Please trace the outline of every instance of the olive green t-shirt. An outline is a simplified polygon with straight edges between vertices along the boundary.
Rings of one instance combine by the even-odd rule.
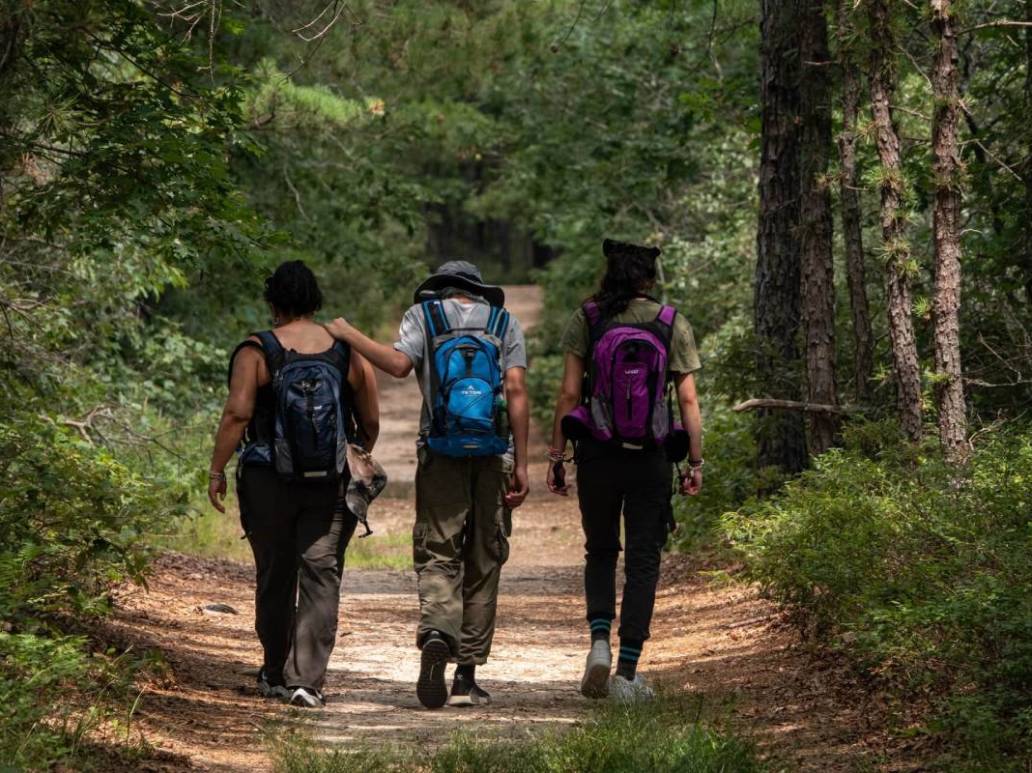
[[[701,366],[691,326],[681,314],[677,313],[675,319],[669,354],[669,371],[673,373],[685,374],[697,371]],[[590,344],[590,333],[583,309],[579,307],[567,324],[560,341],[561,349],[582,358],[586,358]],[[660,303],[644,298],[637,298],[632,300],[628,308],[614,317],[616,322],[637,324],[650,322],[655,319],[661,308]]]

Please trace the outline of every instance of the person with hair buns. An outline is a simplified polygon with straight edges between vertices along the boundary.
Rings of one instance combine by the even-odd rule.
[[[273,329],[252,335],[237,347],[230,359],[229,393],[216,436],[209,474],[209,500],[222,513],[227,489],[226,466],[236,449],[240,451],[236,476],[242,526],[253,551],[256,565],[256,631],[263,647],[264,661],[257,678],[258,691],[265,697],[280,698],[300,707],[319,707],[325,703],[322,688],[336,637],[341,574],[344,552],[357,524],[356,514],[346,506],[353,501],[348,486],[350,475],[344,458],[350,458],[355,443],[371,451],[379,432],[378,394],[374,373],[367,359],[334,339],[312,317],[322,304],[322,295],[313,272],[300,260],[282,263],[266,281],[264,296],[273,316]]]
[[[693,373],[701,368],[691,328],[683,316],[650,296],[656,284],[659,249],[607,240],[602,244],[607,267],[599,290],[571,316],[560,342],[565,354],[563,381],[556,405],[547,486],[553,494],[568,496],[565,465],[568,440],[574,440],[577,491],[586,541],[585,592],[591,643],[580,691],[587,697],[634,701],[651,699],[653,692],[636,670],[644,643],[649,638],[662,550],[672,524],[672,463],[687,456],[687,466],[678,483],[681,494],[698,495],[702,485],[702,426]],[[610,628],[616,616],[616,572],[622,517],[625,537],[625,581],[620,614],[618,663],[613,675]]]

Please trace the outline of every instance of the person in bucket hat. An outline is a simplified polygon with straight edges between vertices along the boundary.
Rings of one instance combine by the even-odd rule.
[[[587,697],[632,701],[649,700],[653,692],[636,670],[644,642],[649,638],[662,550],[672,524],[672,463],[687,457],[687,470],[678,480],[682,494],[698,495],[702,484],[702,448],[701,421],[693,374],[701,367],[690,326],[676,310],[650,297],[657,275],[658,248],[607,240],[602,244],[607,268],[599,290],[572,315],[560,342],[565,354],[564,375],[555,413],[547,486],[555,495],[568,495],[565,466],[567,441],[574,440],[578,497],[586,540],[585,595],[591,642],[580,690]],[[618,663],[612,675],[611,623],[616,617],[616,571],[622,519],[626,544],[624,588],[620,614]]]
[[[421,653],[416,695],[425,707],[485,705],[492,697],[475,682],[476,667],[487,662],[493,637],[500,570],[508,556],[512,512],[528,495],[527,453],[529,408],[525,379],[526,346],[519,322],[504,309],[505,295],[502,288],[485,283],[477,266],[463,260],[448,261],[416,288],[412,304],[403,317],[397,341],[391,346],[375,342],[341,318],[326,326],[331,334],[368,358],[376,367],[399,379],[415,371],[423,396],[419,437],[417,441],[416,520],[413,532],[413,550],[421,609],[416,641]],[[457,663],[450,694],[444,678],[447,662]]]

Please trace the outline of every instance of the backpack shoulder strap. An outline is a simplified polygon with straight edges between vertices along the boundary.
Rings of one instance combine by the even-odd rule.
[[[674,320],[676,316],[676,310],[673,306],[667,305],[662,305],[656,317],[657,321],[666,326],[672,328]]]
[[[582,309],[589,327],[595,327],[602,319],[601,314],[601,310],[598,303],[593,300],[589,300],[582,305]]]
[[[350,368],[352,357],[352,350],[351,346],[344,342],[337,340],[330,350],[336,365],[341,372],[345,383],[347,383],[350,372]]]
[[[582,308],[588,328],[590,345],[588,355],[590,357],[595,344],[599,341],[605,332],[607,319],[603,318],[599,304],[593,300],[589,300],[582,305]]]
[[[451,330],[451,326],[444,311],[442,302],[438,299],[426,300],[421,304],[425,317],[428,334],[428,342],[440,335],[447,333]]]
[[[677,313],[675,307],[668,305],[662,305],[655,320],[664,333],[666,346],[669,348],[673,337],[674,323]]]
[[[285,349],[272,331],[267,330],[251,334],[259,339],[261,346],[266,358],[266,362],[270,372],[273,377],[282,367],[285,357]]]
[[[488,321],[485,327],[485,332],[495,337],[503,342],[510,323],[510,313],[502,307],[492,306],[489,315]]]

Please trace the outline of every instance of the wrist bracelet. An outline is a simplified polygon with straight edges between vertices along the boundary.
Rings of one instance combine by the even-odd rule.
[[[226,476],[224,472],[209,471],[209,479],[212,480],[226,481],[227,480]]]
[[[555,448],[549,447],[547,455],[550,461],[555,462],[565,462],[566,460],[563,451]]]
[[[704,459],[694,460],[689,459],[687,462],[688,467],[691,469],[698,469],[704,466],[705,462]]]

